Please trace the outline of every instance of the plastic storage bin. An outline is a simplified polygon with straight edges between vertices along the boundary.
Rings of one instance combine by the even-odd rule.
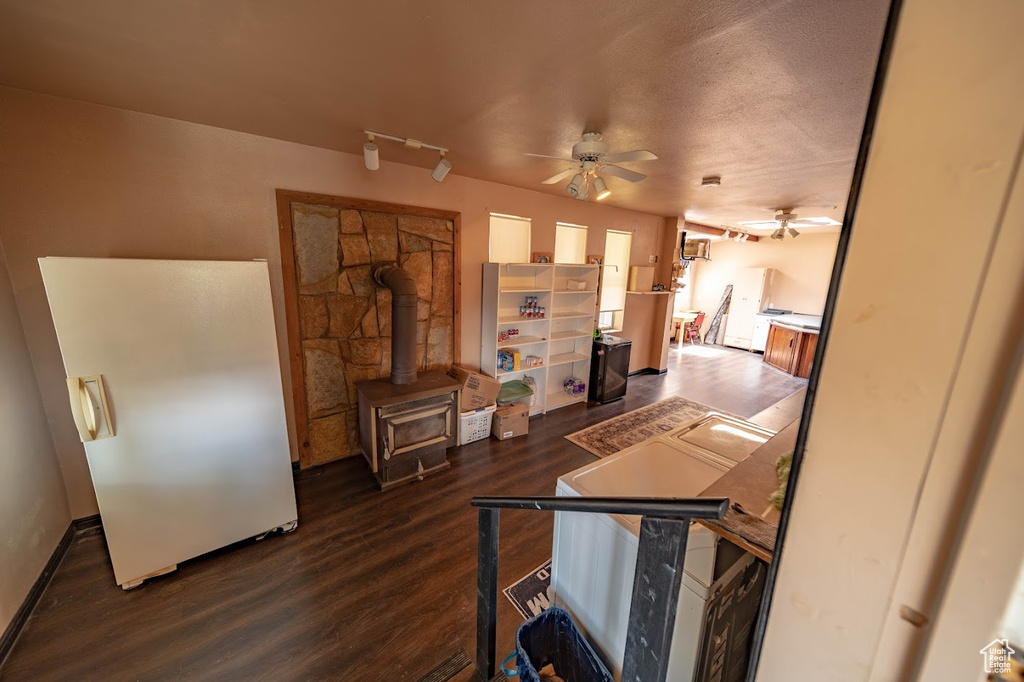
[[[566,611],[556,607],[551,607],[520,626],[516,634],[516,671],[521,682],[541,682],[538,671],[549,664],[553,665],[555,674],[564,679],[576,682],[613,682],[613,677],[605,667]]]
[[[496,408],[495,404],[472,411],[460,413],[459,444],[460,446],[490,437],[492,417]]]

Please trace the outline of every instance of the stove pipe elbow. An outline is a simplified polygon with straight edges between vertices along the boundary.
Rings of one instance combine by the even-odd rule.
[[[392,290],[392,324],[391,383],[401,385],[416,383],[417,378],[416,344],[417,324],[417,289],[415,281],[408,271],[389,263],[373,265],[371,276],[375,284]]]

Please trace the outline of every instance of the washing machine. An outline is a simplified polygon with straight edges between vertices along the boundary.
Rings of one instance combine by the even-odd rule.
[[[564,496],[697,497],[738,462],[743,460],[775,433],[720,413],[709,413],[670,431],[559,477],[555,494]],[[620,680],[639,540],[640,516],[556,512],[555,517],[551,590],[553,603],[570,612],[615,677]],[[739,635],[749,637],[750,623],[735,623],[735,607],[751,603],[755,584],[763,584],[763,566],[753,556],[701,525],[690,524],[678,607],[670,654],[668,679],[674,682],[690,682],[701,668],[700,679],[730,680],[742,644],[732,641]]]

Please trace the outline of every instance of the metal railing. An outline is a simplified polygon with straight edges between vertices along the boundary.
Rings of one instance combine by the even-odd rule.
[[[622,681],[663,682],[667,679],[667,667],[679,596],[689,526],[691,519],[721,519],[729,507],[728,498],[636,498],[614,497],[473,497],[471,505],[478,508],[478,588],[476,670],[481,682],[488,682],[495,675],[499,516],[501,508],[592,513],[638,515],[642,517],[622,676]]]

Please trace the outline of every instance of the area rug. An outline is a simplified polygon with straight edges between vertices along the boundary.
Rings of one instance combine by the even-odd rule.
[[[710,411],[721,411],[711,407],[676,396],[668,398],[608,420],[566,436],[565,438],[595,455],[603,458],[650,438],[667,432]]]
[[[552,560],[549,560],[527,575],[502,591],[520,614],[526,619],[532,618],[548,608],[549,604],[550,575]]]

